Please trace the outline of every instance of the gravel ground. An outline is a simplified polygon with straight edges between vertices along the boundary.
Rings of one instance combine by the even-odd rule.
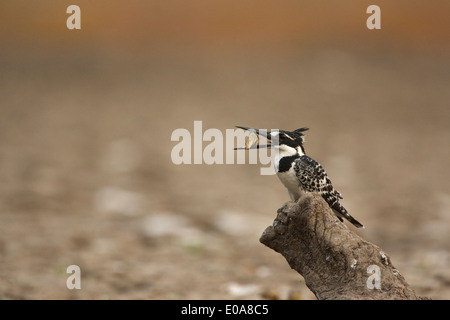
[[[450,188],[449,151],[450,125],[450,66],[447,59],[380,51],[360,52],[343,49],[324,48],[259,54],[236,51],[225,54],[190,52],[138,56],[105,52],[85,52],[52,55],[5,51],[0,56],[0,299],[315,299],[298,274],[290,269],[284,258],[258,242],[266,226],[271,225],[278,209],[290,198],[277,177],[259,175],[259,164],[174,165],[171,160],[173,130],[184,127],[192,133],[194,120],[202,120],[203,129],[216,128],[223,132],[238,125],[266,128],[294,129],[306,126],[310,128],[305,147],[308,154],[323,164],[337,189],[344,195],[343,205],[367,228],[355,232],[381,247],[419,295],[440,299],[450,299]],[[68,265],[78,265],[81,269],[81,290],[67,290]]]

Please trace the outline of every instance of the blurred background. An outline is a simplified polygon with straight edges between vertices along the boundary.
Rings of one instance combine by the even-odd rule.
[[[204,128],[232,129],[235,125],[292,130],[301,127],[309,127],[305,152],[325,166],[336,188],[344,195],[343,205],[367,228],[356,232],[382,248],[418,295],[439,299],[450,299],[450,173],[449,166],[450,102],[450,3],[444,0],[400,1],[275,1],[257,0],[123,1],[107,0],[42,1],[2,0],[0,10],[0,299],[315,299],[300,276],[288,266],[283,257],[258,242],[260,236],[289,197],[276,176],[260,176],[260,165],[173,165],[171,133],[179,127],[193,132],[194,120],[201,120]],[[66,289],[66,267],[75,264],[81,267],[81,290]],[[81,30],[68,30],[66,8],[73,3],[81,7]],[[368,30],[366,8],[373,3],[381,7],[381,30]]]

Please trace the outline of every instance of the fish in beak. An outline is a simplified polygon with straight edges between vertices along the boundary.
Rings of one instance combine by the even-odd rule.
[[[254,149],[267,148],[271,148],[271,144],[264,145],[260,145],[259,143],[259,139],[258,135],[260,135],[264,137],[270,142],[271,142],[271,136],[270,131],[251,128],[247,127],[237,126],[236,127],[250,132],[250,135],[246,137],[245,143],[245,147],[242,147],[234,148],[234,150],[247,150]]]

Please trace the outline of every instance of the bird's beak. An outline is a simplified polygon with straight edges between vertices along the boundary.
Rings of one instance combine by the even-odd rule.
[[[269,140],[271,140],[271,136],[269,131],[265,130],[256,129],[247,127],[237,126],[236,127],[238,128],[252,132],[253,132],[266,138]]]
[[[251,132],[253,132],[261,136],[265,137],[268,141],[269,142],[271,142],[271,136],[270,131],[257,129],[247,127],[237,126],[235,127]],[[260,145],[258,144],[249,149],[270,148],[271,148],[271,144],[264,145]],[[234,150],[245,150],[245,148],[234,148]]]

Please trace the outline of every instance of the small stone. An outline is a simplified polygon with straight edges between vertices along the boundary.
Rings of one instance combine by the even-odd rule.
[[[289,300],[303,300],[302,294],[300,290],[292,290],[289,292],[288,299]]]
[[[279,294],[276,290],[272,289],[268,289],[270,290],[266,290],[260,294],[263,299],[272,300],[279,300],[280,298]]]

